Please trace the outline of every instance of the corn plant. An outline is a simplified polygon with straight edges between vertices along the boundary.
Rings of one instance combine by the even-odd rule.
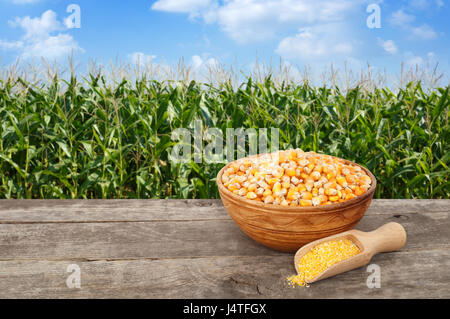
[[[86,78],[72,76],[67,81],[56,77],[49,83],[40,82],[33,84],[21,78],[7,78],[0,81],[0,198],[86,199],[133,198],[219,198],[214,178],[224,164],[174,163],[170,161],[169,155],[176,142],[171,139],[172,132],[178,128],[194,129],[194,121],[201,120],[204,129],[217,127],[226,135],[226,128],[279,128],[281,149],[295,148],[329,154],[357,162],[371,170],[378,179],[377,198],[448,198],[450,190],[448,179],[450,155],[449,104],[449,87],[424,90],[419,83],[411,83],[395,92],[383,87],[367,90],[357,87],[342,92],[338,87],[311,86],[306,83],[274,84],[270,77],[256,82],[250,78],[237,88],[226,82],[215,85],[207,84],[149,80],[144,77],[133,81],[125,79],[116,85],[109,84],[101,74],[91,75]]]

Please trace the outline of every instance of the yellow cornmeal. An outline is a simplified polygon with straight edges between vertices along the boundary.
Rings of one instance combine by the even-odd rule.
[[[291,286],[306,286],[306,280],[312,280],[322,273],[327,269],[335,264],[358,254],[361,252],[357,245],[356,245],[350,240],[344,239],[342,240],[335,240],[322,243],[316,246],[303,256],[297,266],[298,271],[298,275],[291,276],[287,278],[288,281]]]

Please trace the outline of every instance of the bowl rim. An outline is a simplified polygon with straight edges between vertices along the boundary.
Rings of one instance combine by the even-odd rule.
[[[235,194],[226,188],[222,182],[222,176],[225,170],[232,164],[237,161],[230,162],[221,169],[218,174],[216,180],[222,200],[222,194],[223,194],[238,202],[241,202],[246,205],[261,209],[262,208],[274,212],[281,212],[285,214],[312,213],[318,214],[323,213],[327,213],[330,211],[334,211],[354,206],[365,200],[369,197],[372,197],[376,189],[377,181],[375,177],[371,171],[365,167],[361,165],[351,161],[333,156],[327,155],[337,159],[344,160],[344,163],[358,166],[365,171],[367,175],[371,178],[372,184],[368,191],[362,195],[347,201],[334,204],[318,206],[300,207],[302,206],[283,206],[270,204],[266,204],[262,202],[250,200]],[[252,155],[244,158],[250,158],[262,155]],[[319,154],[323,156],[327,154]]]

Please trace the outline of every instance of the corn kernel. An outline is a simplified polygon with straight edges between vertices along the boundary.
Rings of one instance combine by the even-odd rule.
[[[269,195],[270,196],[268,196],[264,199],[264,203],[267,204],[272,204],[274,202],[274,198],[273,197]]]
[[[293,150],[292,150],[288,152],[288,159],[291,161],[295,160],[297,157],[297,153]]]
[[[346,164],[344,160],[326,155],[322,155],[311,152],[307,153],[297,149],[243,159],[232,163],[224,171],[221,181],[228,190],[239,196],[258,201],[262,201],[268,204],[288,206],[312,206],[327,205],[350,200],[367,192],[372,182],[370,177],[360,167]]]
[[[292,190],[293,191],[289,191],[287,195],[287,199],[292,201],[295,200],[296,200],[300,198],[300,194],[296,191]]]
[[[258,187],[258,185],[256,184],[250,184],[248,187],[248,191],[250,192],[254,192]]]
[[[273,187],[272,191],[273,193],[277,193],[281,191],[282,186],[280,182],[276,182]]]
[[[265,191],[264,191],[262,196],[264,197],[268,197],[268,196],[272,195],[272,191],[269,189],[265,189]]]
[[[246,196],[247,198],[248,199],[253,200],[257,198],[258,196],[253,192],[248,192]]]
[[[346,179],[347,183],[353,184],[355,181],[355,177],[353,175],[349,174],[347,176],[346,174]]]
[[[356,187],[354,191],[355,195],[360,196],[364,194],[365,193],[365,189],[361,187]]]
[[[341,176],[340,176],[336,179],[338,184],[344,187],[347,187],[348,185],[345,177]]]
[[[329,199],[329,201],[334,202],[340,201],[338,200],[340,199],[339,196],[330,196]]]
[[[299,201],[300,205],[301,206],[305,207],[312,206],[312,201],[310,200],[305,200],[303,199]]]
[[[320,198],[319,197],[315,197],[313,198],[312,199],[312,205],[315,206],[319,206],[321,203],[322,202]]]
[[[301,199],[307,200],[311,200],[313,198],[313,194],[309,192],[302,192],[301,197],[303,198]]]
[[[314,196],[320,195],[319,194],[319,189],[314,187],[312,190],[313,197]]]
[[[302,257],[297,265],[298,275],[291,276],[287,278],[288,281],[291,286],[306,286],[306,282],[312,280],[321,274],[330,267],[336,264],[361,253],[360,248],[348,239],[343,239],[341,240],[334,240],[321,243],[309,251]]]
[[[319,180],[321,176],[320,172],[316,171],[314,171],[311,173],[311,177],[316,181],[318,181]]]
[[[246,188],[241,188],[238,193],[239,196],[246,196],[248,192]]]
[[[256,193],[258,197],[260,197],[264,195],[262,194],[266,191],[262,188],[258,188],[255,193]]]
[[[308,165],[309,163],[310,162],[306,159],[299,159],[297,162],[299,166],[304,167]]]
[[[292,168],[288,168],[286,171],[286,175],[290,177],[294,177],[296,174],[296,169]]]

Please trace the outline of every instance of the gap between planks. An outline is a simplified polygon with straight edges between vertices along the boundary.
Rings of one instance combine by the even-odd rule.
[[[0,200],[0,224],[35,224],[80,223],[107,223],[160,222],[171,221],[175,222],[192,221],[207,221],[214,220],[219,221],[230,220],[228,215],[220,200],[60,200],[17,200]],[[392,215],[396,216],[420,214],[434,216],[450,214],[450,200],[374,200],[365,216],[386,215]]]

